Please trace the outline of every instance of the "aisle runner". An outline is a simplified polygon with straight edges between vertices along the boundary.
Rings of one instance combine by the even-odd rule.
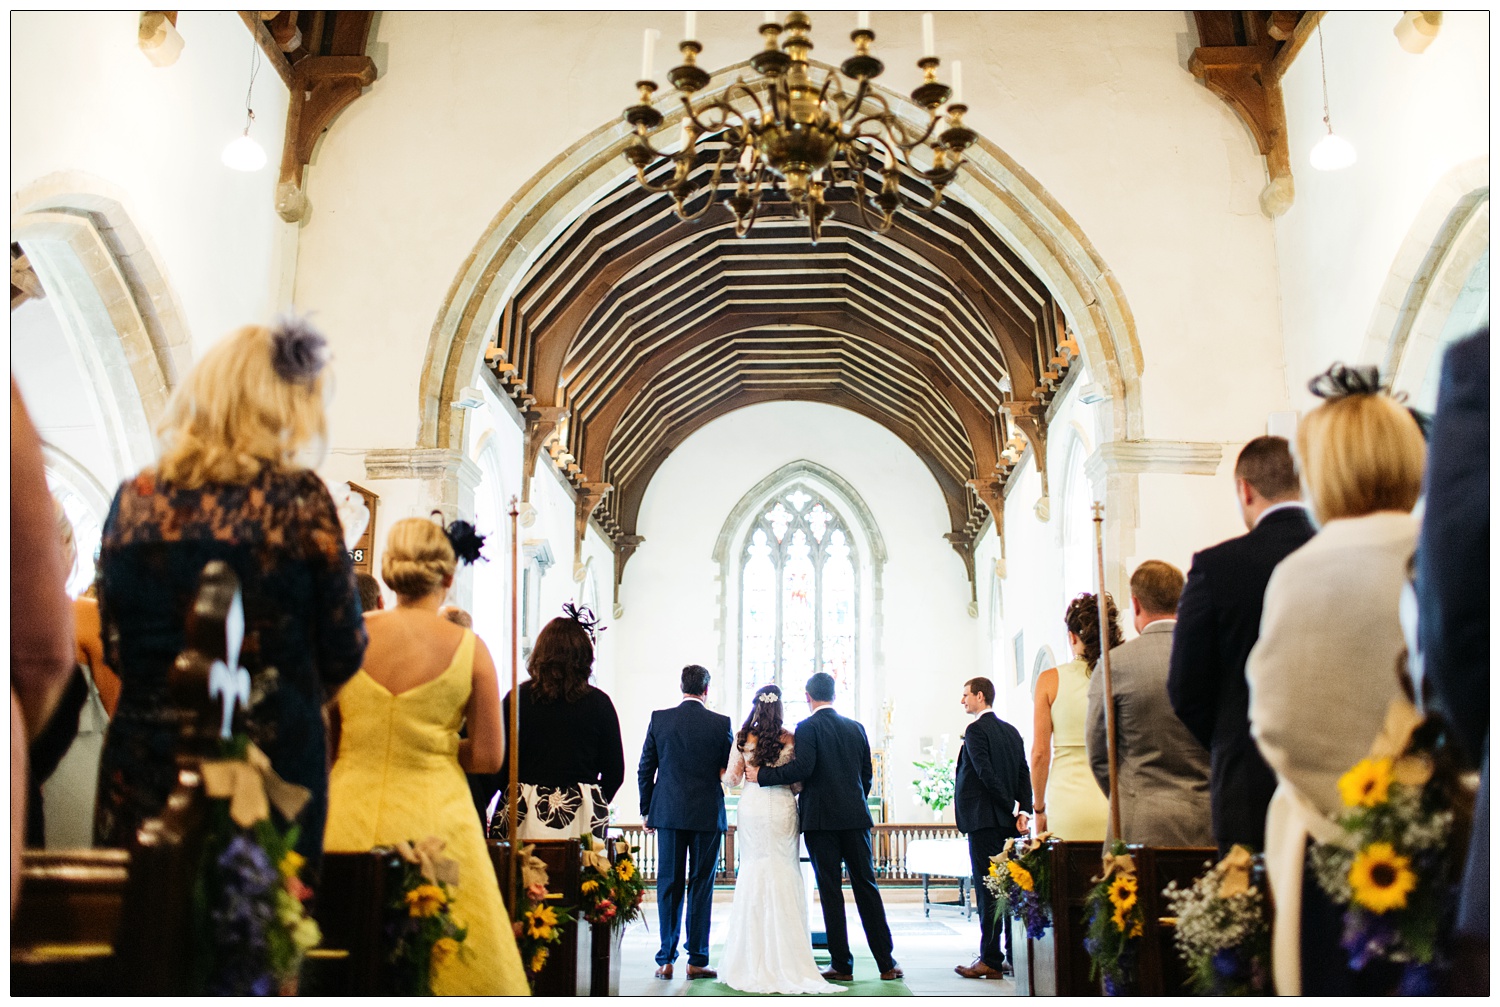
[[[820,998],[832,1003],[838,1003],[850,996],[877,996],[910,997],[915,995],[902,980],[883,981],[879,979],[879,969],[867,950],[862,954],[855,952],[853,970],[855,981],[836,983],[849,991],[843,994],[804,994],[810,998]],[[687,983],[683,996],[725,996],[738,997],[763,995],[737,991],[719,981],[696,980]],[[829,967],[830,959],[826,950],[814,950],[814,957],[820,970]],[[710,962],[716,962],[722,956],[723,946],[717,946],[712,949]]]

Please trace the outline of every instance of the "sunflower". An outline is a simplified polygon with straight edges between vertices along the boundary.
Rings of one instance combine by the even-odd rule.
[[[414,917],[431,917],[437,915],[448,902],[447,895],[439,885],[423,884],[406,893],[405,900],[410,915]]]
[[[1029,892],[1034,889],[1034,880],[1030,872],[1015,861],[1006,861],[1006,868],[1012,881],[1023,890]]]
[[[529,963],[529,971],[533,973],[539,972],[545,966],[548,956],[548,948],[539,948],[534,953]]]
[[[1116,906],[1121,912],[1127,912],[1135,905],[1137,898],[1137,882],[1134,876],[1121,873],[1117,875],[1108,890],[1108,896],[1112,904]]]
[[[635,869],[631,860],[627,858],[621,858],[616,866],[616,872],[621,881],[630,881],[635,873]]]
[[[1339,778],[1338,785],[1342,800],[1348,807],[1374,807],[1386,801],[1392,778],[1392,760],[1385,758],[1377,760],[1363,759]]]
[[[1356,854],[1348,877],[1354,901],[1377,914],[1406,907],[1407,897],[1416,887],[1418,877],[1410,868],[1410,859],[1398,854],[1391,844],[1383,842],[1373,843]]]
[[[435,941],[431,950],[431,959],[434,964],[439,964],[445,962],[459,950],[459,942],[451,937],[443,937]]]
[[[558,919],[556,912],[551,907],[540,905],[524,914],[527,932],[533,938],[544,940],[550,940],[554,934]]]
[[[599,882],[592,880],[586,880],[581,883],[580,888],[583,893],[587,894],[596,891],[599,887]]]
[[[988,869],[988,873],[990,877],[999,878],[999,868],[997,864],[993,862],[991,862]]]
[[[289,879],[298,876],[305,863],[305,858],[301,855],[294,851],[288,851],[280,862],[279,869],[283,877]]]

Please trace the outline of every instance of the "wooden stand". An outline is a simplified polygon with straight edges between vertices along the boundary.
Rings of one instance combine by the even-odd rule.
[[[1174,880],[1179,889],[1187,887],[1206,871],[1206,865],[1218,860],[1216,848],[1162,848],[1142,847],[1136,860],[1140,881],[1139,889],[1145,916],[1145,928],[1140,947],[1135,991],[1142,995],[1173,996],[1192,995],[1189,970],[1177,951],[1173,926],[1161,924],[1162,918],[1171,914],[1160,892]]]
[[[592,993],[595,951],[589,925],[579,920],[564,927],[562,942],[553,946],[546,964],[535,981],[534,994],[538,996],[588,996]],[[550,892],[561,895],[560,905],[575,907],[581,905],[581,843],[576,839],[535,841],[533,854],[547,866]],[[515,919],[515,899],[510,895],[518,889],[511,873],[514,860],[510,843],[496,840],[488,846],[502,894],[507,896],[507,912]],[[603,944],[606,955],[609,947],[606,940]]]

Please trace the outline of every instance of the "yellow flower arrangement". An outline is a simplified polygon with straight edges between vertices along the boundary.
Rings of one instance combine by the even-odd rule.
[[[1359,851],[1355,856],[1348,878],[1354,901],[1375,913],[1381,913],[1406,907],[1408,895],[1416,888],[1417,877],[1410,867],[1410,859],[1397,853],[1391,843],[1375,842]]]
[[[444,936],[434,942],[431,951],[433,965],[444,963],[456,954],[460,947],[459,942],[452,938]]]
[[[628,856],[621,856],[618,861],[615,870],[619,877],[623,881],[630,881],[636,872],[633,863]]]
[[[1338,785],[1341,797],[1346,806],[1372,808],[1387,801],[1392,780],[1392,760],[1388,758],[1372,759],[1367,758],[1360,761],[1339,778]]]
[[[1012,880],[1023,890],[1029,892],[1034,889],[1034,880],[1030,872],[1014,860],[1006,860],[1006,868]],[[991,868],[995,868],[992,863]]]
[[[549,953],[547,948],[543,947],[537,949],[533,954],[529,963],[528,971],[533,974],[540,972],[545,965]]]
[[[422,918],[436,916],[448,903],[447,894],[441,886],[430,884],[422,884],[406,893],[405,899],[410,916]]]
[[[592,880],[586,880],[582,882],[580,887],[582,892],[586,894],[596,891],[599,887],[599,882]]]

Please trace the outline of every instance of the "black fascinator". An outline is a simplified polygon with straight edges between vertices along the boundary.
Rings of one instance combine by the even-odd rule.
[[[605,631],[606,627],[599,625],[599,619],[587,606],[576,606],[571,603],[565,603],[562,607],[563,615],[576,622],[589,636],[591,643],[597,643],[597,633]]]
[[[434,515],[443,529],[458,560],[466,565],[471,565],[486,557],[482,556],[481,551],[487,537],[479,532],[472,523],[459,519],[443,525],[440,511],[433,511]]]
[[[326,362],[327,340],[305,317],[289,315],[280,318],[272,329],[272,365],[278,376],[287,383],[309,385],[315,381]]]
[[[1407,397],[1404,392],[1392,393],[1382,384],[1378,367],[1374,365],[1349,365],[1334,363],[1328,370],[1312,379],[1308,386],[1311,393],[1328,402],[1336,402],[1352,396],[1363,395],[1387,395],[1395,402],[1404,405]],[[1411,406],[1405,410],[1411,416],[1425,440],[1429,439],[1432,416]]]

